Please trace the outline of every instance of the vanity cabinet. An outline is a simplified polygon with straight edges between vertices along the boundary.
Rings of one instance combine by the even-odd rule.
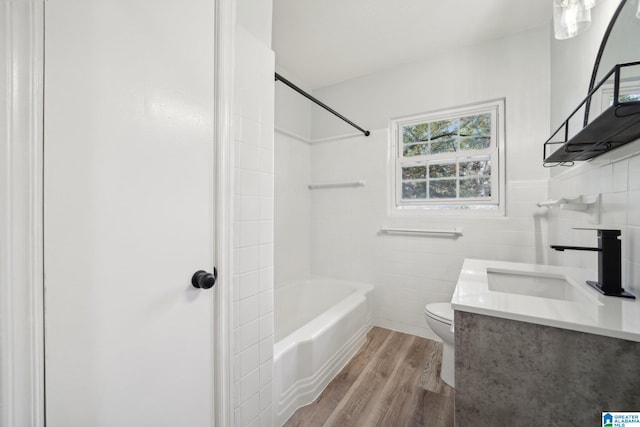
[[[536,426],[601,426],[602,412],[640,411],[640,342],[632,341],[549,326],[456,310],[455,315],[455,368],[456,382],[455,405],[455,427]]]

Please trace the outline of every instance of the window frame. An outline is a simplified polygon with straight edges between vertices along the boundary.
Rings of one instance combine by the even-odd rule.
[[[611,106],[613,105],[614,87],[614,83],[605,83],[600,91],[600,108],[599,113],[603,112]],[[634,95],[640,93],[640,81],[634,79],[634,80],[625,81],[621,81],[619,87],[619,97],[632,94]],[[598,116],[594,114],[592,119]]]
[[[505,161],[505,98],[493,100],[392,119],[390,123],[390,177],[389,181],[391,213],[396,214],[433,212],[450,214],[455,213],[465,214],[470,213],[476,214],[480,213],[505,215],[505,190],[506,186]],[[458,164],[463,160],[472,160],[479,157],[491,160],[491,198],[421,199],[402,199],[402,168],[413,165],[420,166],[427,165],[427,177],[423,180],[429,184],[428,165],[446,161]],[[486,113],[491,113],[491,146],[484,149],[461,151],[404,157],[403,152],[404,146],[402,132],[403,127],[408,126],[462,118]],[[461,180],[459,174],[455,179],[457,189]]]

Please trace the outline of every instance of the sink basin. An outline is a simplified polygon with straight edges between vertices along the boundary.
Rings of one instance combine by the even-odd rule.
[[[604,296],[585,283],[598,275],[591,269],[562,266],[475,259],[465,259],[450,303],[456,312],[463,312],[553,327],[639,342],[640,338],[640,300],[624,300]],[[459,329],[464,330],[463,324]]]
[[[589,298],[561,274],[545,273],[487,268],[487,274],[488,288],[490,291],[530,296],[536,297],[569,301],[582,302]]]

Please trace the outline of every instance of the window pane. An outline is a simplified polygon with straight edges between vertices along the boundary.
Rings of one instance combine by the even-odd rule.
[[[437,121],[431,123],[431,140],[433,141],[446,136],[457,136],[457,120],[447,120],[443,121]]]
[[[423,141],[428,141],[428,131],[429,133],[428,123],[424,123],[426,124],[422,124],[411,126],[405,126],[402,131],[403,135],[403,143],[407,144],[408,143]]]
[[[461,138],[460,143],[460,150],[470,150],[490,148],[491,144],[491,137],[469,137],[467,138]]]
[[[456,180],[439,180],[435,181],[430,181],[429,183],[430,199],[441,198],[456,198]]]
[[[403,182],[402,187],[402,199],[426,199],[426,181],[420,182]]]
[[[485,136],[489,136],[491,133],[491,115],[489,112],[488,114],[476,115],[472,116],[464,117],[460,119],[460,136],[474,136],[478,135]]]
[[[433,178],[450,177],[456,176],[456,163],[449,163],[447,164],[435,164],[429,165],[429,177]]]
[[[403,148],[403,157],[409,157],[429,154],[429,148],[428,144],[416,144],[414,145],[405,145]]]
[[[432,142],[431,146],[431,150],[432,154],[435,154],[445,152],[456,152],[456,139],[447,137]]]
[[[502,118],[498,116],[505,107],[501,101],[491,101],[470,106],[411,116],[391,121],[391,145],[395,150],[395,160],[390,163],[394,205],[398,209],[432,208],[493,210],[501,207],[497,186],[500,179],[499,146],[502,142],[497,138],[504,128]],[[620,95],[626,95],[633,92],[628,90]],[[640,92],[636,87],[634,93]]]
[[[402,167],[402,180],[413,179],[426,179],[426,166],[413,166],[411,167]]]
[[[460,162],[460,176],[485,175],[491,175],[491,160],[484,160],[482,161]]]
[[[637,94],[623,94],[619,95],[619,102],[635,102],[640,101],[640,93],[635,93]],[[614,103],[614,96],[610,94],[609,99],[609,106],[612,106]]]
[[[489,177],[479,177],[477,178],[464,179],[460,180],[460,198],[479,197],[491,197],[491,181]]]

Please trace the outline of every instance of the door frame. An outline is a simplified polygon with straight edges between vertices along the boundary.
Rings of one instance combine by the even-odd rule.
[[[43,275],[43,84],[43,3],[36,0],[10,0],[2,3],[0,12],[0,75],[0,128],[4,131],[0,136],[0,274],[0,387],[0,426],[5,427],[17,425],[44,427],[44,372]]]
[[[43,233],[44,159],[43,128],[44,108],[44,0],[6,0],[0,6],[0,82],[0,129],[5,129],[0,135],[0,377],[0,427],[15,426],[46,427],[45,386]],[[232,151],[233,63],[235,20],[235,0],[213,0],[215,4],[215,101],[214,134],[216,179],[215,210],[215,261],[219,274],[214,297],[215,339],[214,399],[215,411],[215,425],[233,425],[232,336],[232,205]]]
[[[219,274],[218,281],[215,287],[215,341],[217,345],[214,355],[215,360],[214,375],[215,426],[234,426],[233,354],[232,350],[233,326],[232,246],[233,200],[233,135],[232,120],[233,114],[235,27],[235,0],[215,0],[215,64],[214,109],[215,113],[214,124],[216,181],[215,208],[215,256],[214,265],[218,266]]]

